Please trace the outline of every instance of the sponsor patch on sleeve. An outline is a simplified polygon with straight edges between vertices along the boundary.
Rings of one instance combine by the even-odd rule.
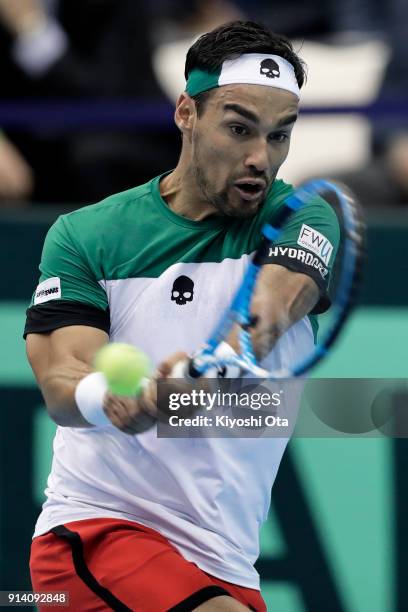
[[[283,263],[285,262],[290,263],[292,268],[297,267],[300,272],[305,271],[305,265],[318,271],[322,279],[326,279],[328,274],[328,268],[325,267],[319,257],[317,257],[308,251],[296,248],[279,246],[280,247],[270,247],[266,256],[263,261],[265,263],[274,263],[274,261]]]
[[[61,298],[61,285],[59,277],[52,277],[40,283],[37,287],[35,293],[34,301],[34,305],[40,304],[48,301]]]
[[[333,246],[329,240],[321,233],[307,224],[303,224],[300,231],[297,241],[298,244],[316,254],[326,266],[329,262],[333,251]]]

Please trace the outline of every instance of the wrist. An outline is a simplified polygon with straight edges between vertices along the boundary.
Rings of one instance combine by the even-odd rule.
[[[101,372],[92,372],[83,378],[77,385],[75,391],[75,399],[78,410],[87,422],[94,426],[101,427],[112,425],[111,421],[105,413],[103,408],[104,398],[108,388],[105,378]]]

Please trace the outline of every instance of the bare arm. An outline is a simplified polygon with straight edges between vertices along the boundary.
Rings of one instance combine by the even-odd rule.
[[[48,334],[28,334],[27,339],[27,355],[45,400],[49,415],[60,426],[85,428],[92,427],[81,414],[75,402],[75,391],[79,381],[93,371],[92,364],[95,353],[108,342],[108,335],[103,331],[89,326],[70,326],[58,329]],[[149,429],[155,421],[157,412],[156,401],[156,377],[167,376],[176,362],[186,357],[185,353],[177,353],[167,360],[167,364],[158,370],[147,389],[138,398],[117,396],[106,391],[103,403],[103,410],[115,427],[128,434],[133,435]]]
[[[286,330],[309,313],[315,306],[319,298],[319,290],[313,279],[305,274],[292,271],[280,265],[274,264],[263,265],[251,305],[251,311],[256,319],[256,324],[252,332],[252,339],[256,357],[260,359],[269,353]],[[234,338],[234,349],[237,341]]]
[[[34,183],[34,177],[31,169],[16,147],[0,131],[0,205],[5,205],[11,198],[15,204],[29,197],[33,189]]]
[[[56,423],[63,426],[78,427],[86,427],[90,426],[80,413],[75,402],[75,390],[79,381],[92,371],[92,361],[96,351],[108,342],[108,335],[103,331],[89,326],[69,326],[58,329],[46,334],[28,334],[26,343],[27,355],[45,400],[49,414]]]
[[[259,361],[270,352],[277,341],[289,327],[304,317],[313,309],[319,298],[319,290],[312,278],[302,273],[294,272],[278,264],[267,264],[262,267],[251,303],[251,312],[254,318],[254,325],[251,331],[251,336],[255,355]],[[239,345],[238,334],[240,329],[237,325],[226,340],[239,353]]]
[[[0,0],[0,19],[4,25],[8,28],[13,35],[17,35],[35,28],[45,20],[46,16],[42,4],[39,0],[14,0],[10,2],[10,0]]]

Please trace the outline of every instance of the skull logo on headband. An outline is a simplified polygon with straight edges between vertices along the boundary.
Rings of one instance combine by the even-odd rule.
[[[268,58],[263,60],[260,64],[260,74],[261,74],[269,78],[276,78],[280,77],[280,72],[279,65],[272,59]]]

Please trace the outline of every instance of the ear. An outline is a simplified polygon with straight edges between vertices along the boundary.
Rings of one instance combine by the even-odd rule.
[[[196,109],[194,100],[184,91],[179,97],[176,104],[175,117],[175,123],[182,133],[186,132],[191,131],[196,117]]]

